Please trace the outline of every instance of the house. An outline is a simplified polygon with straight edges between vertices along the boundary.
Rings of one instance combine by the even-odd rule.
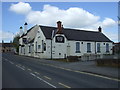
[[[14,52],[14,47],[12,43],[0,43],[0,53],[7,52]]]
[[[113,42],[107,37],[102,33],[102,28],[100,27],[99,26],[98,31],[92,31],[80,30],[74,29],[64,28],[61,21],[58,21],[57,23],[57,27],[45,26],[40,25],[36,25],[31,28],[28,31],[27,28],[27,23],[24,24],[24,34],[23,32],[20,36],[19,43],[19,54],[22,55],[32,56],[35,57],[52,59],[52,58],[56,59],[61,58],[66,58],[69,56],[82,56],[87,54],[88,55],[93,54],[97,55],[98,54],[112,54],[112,50]],[[20,28],[20,31],[22,31],[22,28]]]

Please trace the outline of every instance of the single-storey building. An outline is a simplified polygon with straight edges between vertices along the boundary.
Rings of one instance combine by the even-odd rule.
[[[12,43],[0,43],[0,53],[7,52],[14,52],[14,47]]]
[[[43,58],[48,58],[48,59],[52,58],[56,59],[61,58],[65,58],[69,56],[81,56],[85,54],[89,55],[90,54],[112,54],[112,50],[113,42],[107,37],[102,33],[102,29],[100,26],[97,31],[92,31],[80,30],[68,28],[64,28],[61,21],[58,21],[57,23],[57,27],[45,26],[40,25],[36,25],[31,28],[28,31],[27,28],[27,23],[24,24],[24,31],[22,31],[22,27],[20,27],[20,31],[24,33],[20,33],[19,46],[19,53],[20,55],[24,55],[36,57]]]

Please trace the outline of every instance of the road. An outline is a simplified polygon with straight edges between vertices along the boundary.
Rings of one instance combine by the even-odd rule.
[[[118,83],[119,81],[113,79],[105,78],[101,77],[96,75],[97,76],[86,74],[81,72],[73,71],[68,69],[62,68],[41,62],[38,60],[34,60],[34,58],[32,58],[16,55],[9,53],[3,53],[2,58],[2,88],[118,88]]]

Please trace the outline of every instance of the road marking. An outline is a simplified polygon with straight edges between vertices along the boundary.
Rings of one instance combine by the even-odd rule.
[[[51,80],[51,78],[46,76],[44,76],[45,78]]]
[[[15,64],[11,61],[8,61],[12,64]]]
[[[25,70],[25,69],[17,65],[16,64],[17,67],[23,70]]]
[[[25,68],[25,66],[20,66],[23,68]]]
[[[35,77],[49,85],[53,87],[54,88],[55,88],[57,87],[53,85],[39,77],[32,73],[30,73],[31,75]]]
[[[18,66],[23,66],[20,64],[18,64]]]
[[[34,73],[39,75],[39,73],[38,72],[34,72]]]
[[[59,84],[67,88],[71,88],[71,87],[59,82],[58,84]]]
[[[120,79],[112,78],[105,76],[94,74],[85,72],[79,71],[75,70],[77,71],[75,71],[71,69],[60,67],[54,65],[48,64],[43,64],[41,65],[46,65],[50,66],[61,69],[74,72],[85,74],[97,77],[99,77],[107,79],[116,81],[120,81]]]
[[[9,61],[7,59],[4,60]]]
[[[27,70],[32,71],[32,70],[28,68]]]
[[[36,77],[36,75],[32,73],[30,73],[31,75]]]
[[[54,88],[55,88],[57,87],[53,85],[39,77],[36,77],[46,83]]]

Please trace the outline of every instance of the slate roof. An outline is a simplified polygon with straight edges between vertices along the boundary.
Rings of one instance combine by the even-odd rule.
[[[113,42],[108,38],[102,33],[97,31],[91,31],[79,30],[75,29],[63,28],[63,33],[66,37],[68,40],[83,41],[89,41],[104,42]],[[57,28],[55,27],[43,26],[39,25],[39,26],[43,32],[46,38],[47,39],[51,39],[52,33],[53,30],[57,31]]]
[[[27,31],[27,32],[25,35],[23,32],[23,34],[20,38],[27,35],[27,34],[28,33],[33,29],[36,25],[32,27],[28,30]]]

